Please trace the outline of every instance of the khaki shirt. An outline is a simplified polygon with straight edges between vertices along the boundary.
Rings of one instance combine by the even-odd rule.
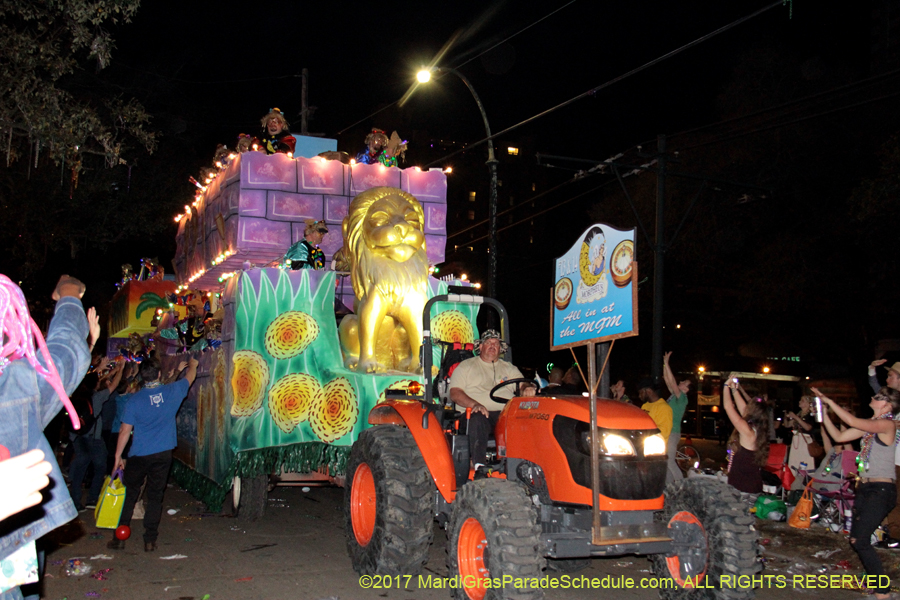
[[[489,393],[493,387],[505,380],[523,377],[522,373],[513,365],[500,359],[493,363],[486,362],[477,356],[461,362],[454,371],[450,380],[450,388],[459,388],[490,411],[501,411],[505,405],[490,400]],[[515,385],[510,385],[498,391],[496,396],[508,399],[512,398],[515,391]],[[465,411],[463,407],[457,406],[458,410]]]

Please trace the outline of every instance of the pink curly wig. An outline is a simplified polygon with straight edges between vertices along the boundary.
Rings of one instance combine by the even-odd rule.
[[[25,298],[20,288],[4,275],[0,274],[0,324],[2,324],[2,336],[0,348],[0,374],[11,361],[25,357],[33,368],[53,387],[66,409],[75,429],[80,429],[80,424],[76,412],[64,389],[61,379],[49,353],[46,343],[37,325],[30,316]],[[35,340],[47,365],[46,369],[38,360],[35,345]]]

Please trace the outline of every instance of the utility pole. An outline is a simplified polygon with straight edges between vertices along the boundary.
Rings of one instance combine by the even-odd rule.
[[[659,135],[657,142],[657,187],[656,210],[656,227],[654,248],[653,313],[651,367],[651,376],[658,384],[662,376],[662,360],[663,352],[662,347],[664,292],[664,268],[666,247],[664,231],[665,221],[665,185],[667,160],[666,151],[666,139],[665,135]]]

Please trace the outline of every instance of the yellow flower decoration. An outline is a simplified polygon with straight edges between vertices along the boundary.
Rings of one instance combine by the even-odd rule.
[[[438,314],[432,322],[431,327],[434,337],[445,342],[474,343],[474,331],[471,323],[462,312],[455,310],[449,310]]]
[[[215,406],[216,420],[216,435],[217,439],[224,439],[225,417],[225,387],[226,369],[225,352],[221,348],[218,352],[218,359],[217,364],[214,370],[215,382],[215,392],[212,400]]]
[[[325,443],[331,443],[351,432],[358,418],[359,409],[355,391],[347,378],[339,377],[325,385],[317,403],[313,407],[309,415],[309,421],[315,435]]]
[[[322,392],[322,388],[318,380],[311,375],[299,373],[291,373],[280,379],[272,386],[268,396],[268,406],[271,417],[278,427],[287,434],[293,431],[297,425],[307,419],[311,407],[318,402]]]
[[[316,339],[319,333],[319,326],[311,316],[301,311],[289,311],[281,314],[272,321],[265,332],[265,347],[269,354],[277,359],[289,359],[299,355]]]
[[[231,409],[232,416],[239,417],[249,416],[262,406],[264,394],[269,382],[269,368],[267,363],[261,355],[251,350],[241,350],[235,352],[233,358],[233,371],[231,382],[233,393],[233,401]]]

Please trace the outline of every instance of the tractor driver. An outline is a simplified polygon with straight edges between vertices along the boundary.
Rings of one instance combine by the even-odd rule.
[[[502,341],[498,332],[494,330],[486,330],[479,340],[475,341],[474,351],[476,356],[460,363],[454,371],[450,379],[450,398],[456,405],[458,410],[472,409],[467,430],[470,458],[476,470],[487,463],[487,447],[488,437],[496,425],[503,405],[490,399],[489,393],[497,385],[506,380],[524,377],[517,367],[499,358],[509,349],[507,343]],[[495,395],[509,399],[513,396],[514,386],[510,385],[499,390]],[[522,396],[535,396],[535,387],[529,386],[523,389]]]

